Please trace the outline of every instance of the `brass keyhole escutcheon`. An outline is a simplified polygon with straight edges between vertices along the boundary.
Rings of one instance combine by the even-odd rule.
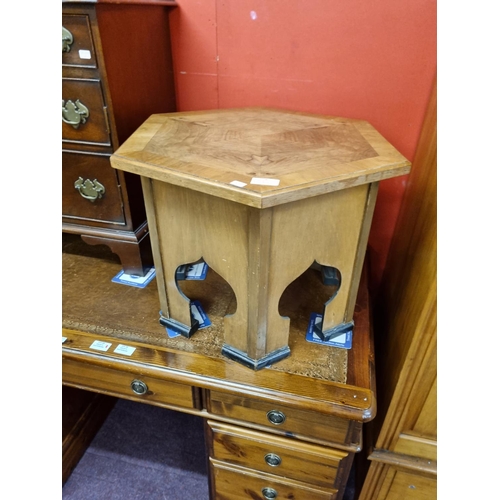
[[[131,387],[133,392],[138,395],[143,395],[147,393],[148,389],[148,388],[147,384],[140,380],[136,379],[131,382]]]
[[[284,413],[278,410],[272,410],[267,413],[267,418],[269,422],[275,425],[281,425],[286,419],[286,417]]]

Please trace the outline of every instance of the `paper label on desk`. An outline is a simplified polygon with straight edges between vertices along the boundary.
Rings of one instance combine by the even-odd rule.
[[[195,301],[191,302],[191,313],[196,320],[200,323],[198,329],[202,329],[212,325],[210,320],[204,311],[199,301],[195,300]],[[170,338],[174,338],[180,336],[180,334],[168,328],[166,328],[167,333]]]
[[[80,59],[87,59],[87,60],[91,59],[91,54],[90,50],[82,49],[79,50],[79,55]]]
[[[111,282],[122,284],[139,288],[144,288],[152,281],[155,276],[155,267],[151,267],[146,273],[143,277],[135,275],[126,274],[123,270],[119,272],[116,276],[112,278]]]
[[[119,344],[113,352],[124,355],[131,356],[136,349],[135,347],[128,346],[120,344]]]
[[[328,341],[323,341],[314,331],[314,325],[319,324],[322,319],[322,315],[315,313],[311,313],[307,331],[306,336],[306,340],[310,342],[346,349],[351,349],[352,345],[352,331],[349,331],[338,336]]]
[[[62,343],[64,343],[67,339],[67,337],[62,337]]]
[[[101,341],[95,340],[90,346],[91,349],[93,349],[105,352],[106,351],[110,348],[112,344],[108,342]]]
[[[232,181],[231,180],[230,184],[235,186],[238,187],[242,188],[246,186],[247,184],[247,183],[236,180]]]
[[[253,177],[251,180],[250,184],[258,185],[277,186],[280,184],[280,180],[278,179],[264,178]]]

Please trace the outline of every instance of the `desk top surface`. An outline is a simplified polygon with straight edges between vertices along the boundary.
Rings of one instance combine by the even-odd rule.
[[[409,173],[410,163],[369,124],[365,121],[263,108],[234,109],[173,113],[152,115],[112,156],[111,163],[116,168],[259,208],[264,208]]]
[[[127,370],[151,371],[158,377],[185,382],[202,387],[241,393],[248,396],[265,397],[291,403],[299,401],[302,406],[309,400],[313,408],[326,413],[334,413],[358,420],[372,419],[376,408],[373,348],[369,317],[369,306],[366,285],[362,284],[354,317],[355,325],[352,350],[347,350],[306,342],[305,337],[309,314],[329,298],[329,287],[322,286],[316,270],[309,270],[285,290],[280,305],[280,313],[290,317],[290,357],[262,370],[254,371],[222,356],[220,352],[223,341],[223,317],[236,307],[234,294],[228,284],[215,273],[210,271],[205,281],[183,281],[183,290],[192,300],[199,299],[212,323],[211,327],[198,331],[190,340],[183,337],[169,338],[164,328],[159,323],[159,301],[155,279],[144,290],[110,281],[122,269],[118,259],[106,247],[85,245],[76,235],[63,235],[63,336],[68,338],[63,344],[63,356]],[[89,347],[95,339],[137,347],[132,356],[93,350]]]

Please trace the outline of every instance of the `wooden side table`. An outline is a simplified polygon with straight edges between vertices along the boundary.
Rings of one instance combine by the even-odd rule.
[[[376,412],[373,343],[366,283],[362,281],[354,314],[355,324],[352,349],[348,350],[307,342],[304,337],[307,319],[301,311],[324,301],[325,297],[309,292],[315,280],[314,270],[308,270],[283,297],[283,306],[290,318],[290,357],[273,366],[257,371],[251,370],[221,355],[224,315],[231,310],[233,300],[228,285],[211,270],[204,282],[184,282],[186,292],[201,300],[213,325],[203,329],[190,339],[180,336],[170,339],[154,316],[158,302],[158,291],[152,282],[144,290],[110,282],[122,267],[118,261],[97,253],[98,247],[88,247],[72,235],[64,235],[63,268],[63,313],[62,380],[64,385],[193,414],[205,418],[206,426],[211,498],[265,499],[277,492],[279,498],[341,500],[355,454],[362,448],[362,424],[374,418]]]
[[[409,172],[410,164],[367,122],[276,110],[251,108],[153,115],[112,155],[111,163],[114,168],[141,175],[158,279],[162,323],[190,338],[199,325],[192,315],[190,301],[178,288],[175,271],[181,265],[202,259],[230,284],[236,296],[237,310],[225,318],[223,354],[255,370],[289,356],[289,319],[279,314],[278,305],[285,288],[316,262],[338,275],[338,288],[322,307],[322,318],[315,331],[326,341],[351,329],[355,302],[379,181]]]

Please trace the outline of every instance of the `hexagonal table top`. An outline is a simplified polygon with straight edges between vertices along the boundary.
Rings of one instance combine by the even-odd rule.
[[[112,167],[260,208],[272,206],[329,192],[405,174],[410,171],[410,163],[369,124],[365,121],[263,108],[234,109],[157,114],[150,117],[111,157]]]

